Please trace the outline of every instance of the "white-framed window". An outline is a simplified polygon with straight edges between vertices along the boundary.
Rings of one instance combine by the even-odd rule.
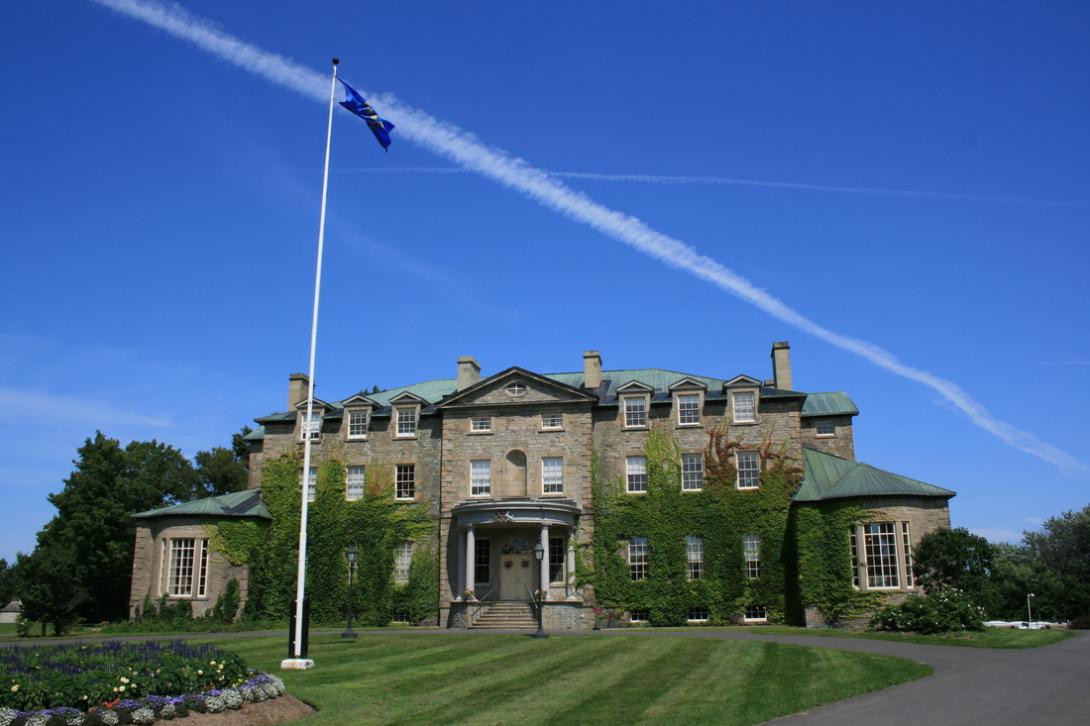
[[[522,381],[514,381],[506,386],[505,390],[506,394],[512,397],[521,397],[527,393],[527,387]]]
[[[365,409],[349,409],[346,413],[348,420],[348,424],[347,439],[366,439],[368,432],[368,411]]]
[[[475,583],[484,584],[490,583],[491,554],[491,549],[490,540],[486,538],[476,538],[474,548],[474,579]]]
[[[704,465],[702,453],[684,453],[681,457],[681,485],[683,491],[698,491],[702,490],[704,481]]]
[[[408,584],[410,575],[412,556],[412,542],[403,542],[398,544],[395,550],[395,559],[394,580],[396,584],[403,585]]]
[[[312,502],[316,500],[317,486],[317,467],[311,467],[309,470],[309,474],[307,478],[307,501]]]
[[[198,549],[204,551],[207,547],[207,540],[198,540],[194,538],[178,538],[169,540],[168,549],[169,558],[167,573],[167,594],[172,597],[194,597],[194,584],[198,582],[198,592],[202,597],[205,578],[203,565],[198,573],[198,565],[206,564],[206,556],[202,554],[198,560]]]
[[[209,551],[207,538],[199,541],[200,547],[200,551],[199,566],[197,580],[197,597],[200,598],[206,597],[207,574],[207,570]]]
[[[760,605],[746,605],[743,618],[744,622],[767,622],[767,610],[766,606]]]
[[[542,490],[544,494],[558,494],[564,492],[563,462],[563,457],[542,457]]]
[[[909,529],[909,522],[901,521],[902,543],[902,548],[904,553],[905,563],[905,576],[907,588],[914,588],[914,580],[913,565],[911,541]]]
[[[397,464],[395,470],[395,498],[402,500],[410,500],[415,499],[415,464]]]
[[[346,486],[346,500],[353,501],[363,499],[365,487],[365,477],[366,467],[362,465],[352,465],[347,467]]]
[[[702,579],[703,575],[704,559],[704,545],[702,537],[692,536],[687,536],[686,540],[687,552],[687,574],[689,580],[697,580]]]
[[[408,613],[402,612],[396,612],[392,618],[392,622],[396,624],[410,624],[410,617]]]
[[[645,623],[649,621],[649,611],[645,609],[635,609],[630,611],[629,622],[632,623]]]
[[[472,417],[470,430],[475,433],[492,431],[492,416],[480,416],[478,417]]]
[[[622,401],[624,416],[624,428],[645,428],[647,425],[647,397],[642,395],[623,396]]]
[[[738,489],[754,489],[758,488],[760,484],[759,473],[759,455],[757,451],[736,451],[737,475],[737,485]]]
[[[649,543],[647,537],[632,537],[628,543],[628,559],[630,574],[630,579],[636,581],[646,579],[648,570]]]
[[[822,437],[834,437],[836,434],[836,427],[835,422],[825,419],[821,419],[816,422],[816,435]]]
[[[646,492],[648,489],[648,483],[646,461],[646,457],[641,455],[626,456],[626,492],[633,493]]]
[[[732,405],[733,423],[756,423],[756,393],[753,391],[738,391],[732,393]]]
[[[698,425],[701,423],[700,400],[700,394],[692,393],[694,394],[677,394],[678,426]]]
[[[760,553],[760,547],[761,541],[758,535],[749,534],[743,537],[743,552],[746,578],[758,578],[761,572]]]
[[[473,460],[470,462],[471,468],[471,496],[487,496],[491,494],[491,460]]]
[[[541,428],[544,430],[557,430],[562,429],[563,425],[562,413],[543,413],[541,416]]]
[[[549,573],[550,582],[563,582],[564,578],[564,571],[566,556],[564,539],[561,537],[549,537]]]
[[[698,623],[707,622],[709,618],[708,609],[705,607],[693,607],[688,609],[687,621],[689,622]]]
[[[321,410],[316,410],[312,411],[309,425],[306,424],[306,413],[304,409],[299,415],[299,420],[300,440],[306,440],[308,433],[311,440],[320,440],[321,436],[322,416]]]
[[[404,406],[395,408],[396,418],[396,437],[415,437],[417,432],[417,406]]]
[[[877,522],[863,525],[864,543],[864,551],[867,574],[867,589],[893,589],[899,587],[897,548],[895,526],[893,522]]]
[[[853,587],[856,589],[860,588],[859,560],[858,543],[856,531],[856,525],[851,525],[849,533],[850,557],[851,558],[852,578]]]

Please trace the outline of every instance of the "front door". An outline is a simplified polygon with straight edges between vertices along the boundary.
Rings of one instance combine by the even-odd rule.
[[[505,554],[501,556],[500,579],[500,599],[507,600],[529,600],[533,579],[533,556],[527,552],[523,554]]]

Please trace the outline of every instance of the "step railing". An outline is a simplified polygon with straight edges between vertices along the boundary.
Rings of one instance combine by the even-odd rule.
[[[470,626],[474,625],[482,609],[493,604],[488,598],[498,589],[498,584],[486,592],[486,594],[479,599],[476,605],[471,608],[468,615],[468,622]]]

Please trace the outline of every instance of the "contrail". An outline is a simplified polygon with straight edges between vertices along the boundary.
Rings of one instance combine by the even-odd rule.
[[[579,179],[595,181],[644,183],[670,185],[730,185],[747,187],[790,190],[952,201],[962,201],[1056,207],[1089,208],[1090,204],[1078,201],[1046,200],[1018,197],[877,187],[843,186],[719,176],[697,175],[664,175],[585,172],[548,170],[551,176],[564,179]],[[337,168],[337,173],[414,173],[437,174],[462,173],[465,169],[454,167],[412,166],[408,167],[383,167]]]
[[[996,417],[954,382],[902,362],[893,354],[871,343],[843,335],[815,322],[735,272],[680,241],[652,229],[637,218],[605,207],[562,183],[552,175],[498,149],[487,146],[471,134],[404,103],[390,94],[374,94],[362,89],[397,127],[399,135],[467,169],[488,177],[523,194],[542,205],[624,243],[668,265],[690,273],[737,296],[775,318],[842,349],[855,354],[888,371],[936,391],[977,425],[1011,446],[1050,463],[1069,476],[1090,474],[1090,467],[1065,452]],[[228,62],[320,102],[328,103],[328,77],[280,55],[266,52],[186,12],[182,7],[145,0],[90,0],[188,41]]]

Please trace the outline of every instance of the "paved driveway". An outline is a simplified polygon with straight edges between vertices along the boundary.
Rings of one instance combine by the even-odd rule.
[[[873,724],[911,724],[915,726],[974,724],[1034,726],[1050,724],[1087,726],[1090,722],[1090,632],[1076,632],[1073,637],[1051,646],[1017,650],[925,645],[862,639],[792,635],[774,635],[710,630],[664,631],[648,629],[603,630],[589,637],[692,637],[766,641],[902,657],[928,664],[935,670],[932,676],[776,720],[776,724],[850,724],[862,726]],[[481,631],[394,628],[360,631],[361,638],[374,634],[443,634],[470,638]],[[281,631],[255,633],[185,634],[165,637],[207,639],[285,636]],[[52,643],[102,640],[107,638],[73,638]],[[122,636],[108,639],[147,640],[148,636]],[[312,635],[335,634],[337,630],[312,630]],[[585,631],[552,634],[588,637]],[[486,631],[490,634],[516,633],[525,631]]]

